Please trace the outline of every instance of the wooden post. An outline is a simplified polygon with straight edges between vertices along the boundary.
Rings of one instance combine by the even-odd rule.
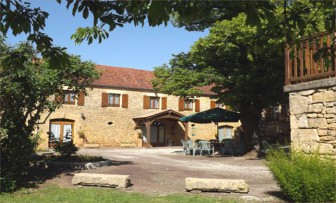
[[[144,145],[147,147],[152,147],[150,141],[151,141],[150,139],[151,127],[150,127],[152,123],[152,121],[147,121],[145,122],[146,130],[146,135],[147,143]]]
[[[183,122],[184,127],[185,129],[185,133],[184,140],[188,140],[188,122]]]
[[[290,71],[291,73],[290,68],[290,63],[289,59],[290,61],[289,50],[289,45],[286,45],[285,50],[285,85],[289,85],[290,83],[290,73],[291,75]]]

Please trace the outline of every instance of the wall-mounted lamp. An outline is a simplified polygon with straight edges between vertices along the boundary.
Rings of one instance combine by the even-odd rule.
[[[85,115],[83,114],[85,113],[81,113],[81,117],[84,121],[86,119]]]

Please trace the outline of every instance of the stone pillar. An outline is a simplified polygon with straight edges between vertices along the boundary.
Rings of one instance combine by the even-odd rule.
[[[289,85],[284,87],[285,92],[289,92],[290,116],[291,137],[292,149],[302,151],[306,153],[313,153],[317,152],[322,155],[331,156],[336,159],[336,78],[325,79],[302,83],[294,85]]]

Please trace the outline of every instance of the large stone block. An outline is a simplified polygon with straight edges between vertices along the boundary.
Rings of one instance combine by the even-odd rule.
[[[335,152],[336,152],[335,149],[334,149],[332,144],[324,143],[319,143],[318,145],[314,145],[313,149],[312,147],[312,152],[318,151],[317,152],[320,154],[325,154],[336,155]]]
[[[308,116],[306,117],[311,118],[317,118],[317,114],[315,113],[311,113],[306,115]]]
[[[307,128],[308,127],[307,116],[304,115],[299,118],[298,127],[301,128]]]
[[[336,140],[336,137],[332,136],[322,136],[321,138],[320,136],[320,141],[323,142],[328,141],[332,141]]]
[[[326,119],[327,121],[327,123],[331,124],[332,123],[336,123],[336,118],[332,118],[330,119]]]
[[[312,96],[313,102],[322,102],[335,101],[336,96],[336,92],[332,91],[324,91],[326,92],[317,93]]]
[[[293,129],[298,129],[299,127],[299,120],[296,116],[292,115],[290,115],[290,128]]]
[[[120,188],[127,188],[127,187],[131,186],[131,179],[129,175],[125,175],[105,174],[100,174],[82,173],[78,173],[76,174],[75,174],[72,180],[72,184],[78,185],[97,186],[107,187]]]
[[[314,128],[327,128],[328,126],[328,122],[327,124],[326,118],[311,118],[309,119],[308,120],[308,126]]]
[[[300,95],[305,96],[307,96],[312,94],[316,91],[314,90],[305,90],[307,91],[302,91],[301,90]]]
[[[304,142],[319,141],[319,137],[318,134],[317,129],[292,129],[291,134],[291,141],[299,143]]]
[[[307,112],[309,100],[308,97],[300,96],[290,96],[289,100],[290,108],[290,113],[293,114],[301,114]]]
[[[326,111],[327,114],[336,114],[336,108],[327,108]]]
[[[309,105],[308,110],[309,113],[320,113],[322,112],[324,108],[323,104],[319,103],[317,104],[313,104]]]
[[[249,187],[245,181],[240,179],[217,179],[197,178],[186,178],[186,190],[189,191],[195,190],[207,192],[217,192],[238,193],[248,193],[249,189]]]

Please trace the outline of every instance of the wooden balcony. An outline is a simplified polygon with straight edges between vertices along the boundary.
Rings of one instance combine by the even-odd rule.
[[[309,38],[305,38],[300,41],[298,45],[288,46],[285,50],[285,84],[287,85],[300,83],[310,81],[321,79],[325,78],[336,77],[336,61],[335,48],[336,32],[332,33],[323,32],[325,33],[320,33]],[[324,56],[315,61],[313,57],[316,52],[324,50]],[[333,52],[335,54],[330,54]]]

